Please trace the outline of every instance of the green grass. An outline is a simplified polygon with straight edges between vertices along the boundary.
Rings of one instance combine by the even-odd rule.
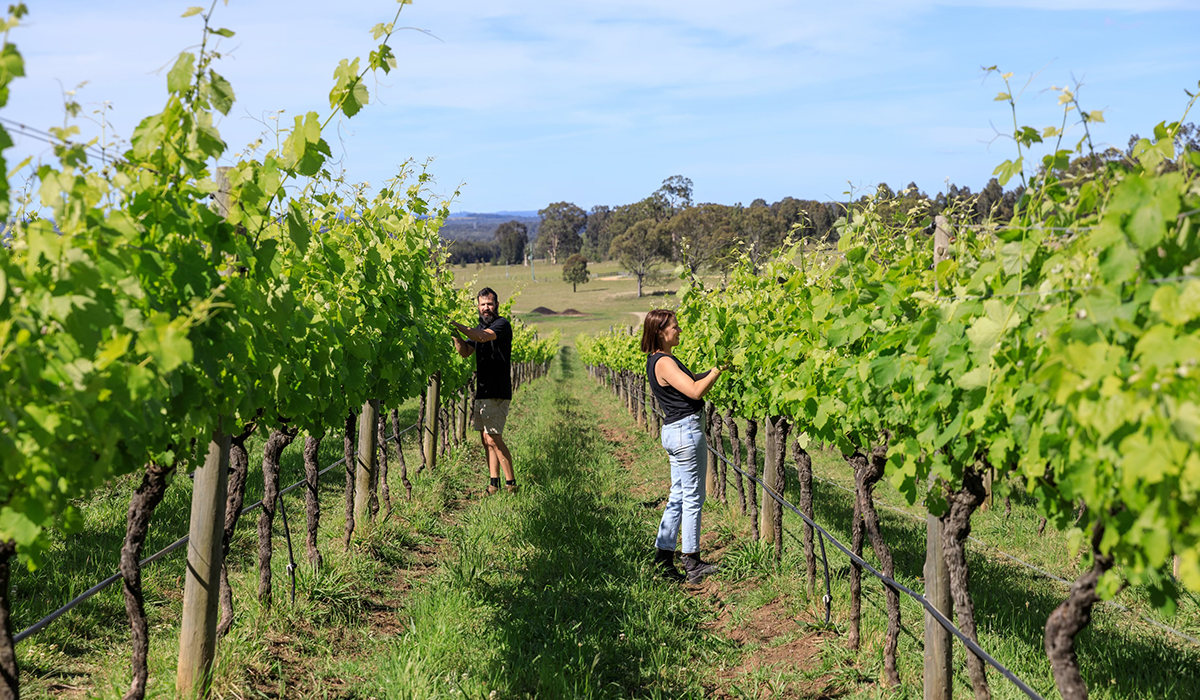
[[[231,635],[219,642],[213,685],[216,697],[704,697],[701,669],[728,644],[697,629],[714,614],[706,604],[657,579],[650,568],[654,513],[629,492],[645,480],[619,463],[601,428],[614,420],[616,409],[569,364],[558,364],[553,377],[521,388],[516,397],[508,431],[523,491],[480,498],[485,481],[478,447],[472,444],[414,480],[414,502],[398,502],[395,514],[362,534],[349,552],[342,551],[341,470],[334,470],[323,483],[322,546],[327,566],[314,572],[301,560],[295,605],[288,601],[285,546],[277,523],[274,606],[263,610],[256,598],[255,538],[251,518],[242,522],[229,559],[238,617]],[[118,697],[128,683],[128,630],[119,589],[114,586],[17,648],[26,698],[73,696]],[[23,595],[16,607],[19,628],[112,570],[124,525],[124,509],[135,482],[132,477],[114,484],[89,505],[84,532],[59,543],[39,572],[17,576],[20,592],[41,586],[50,595]],[[173,697],[183,560],[177,556],[149,567],[145,573],[151,636],[149,697]],[[189,480],[177,477],[155,520],[149,551],[185,530]],[[659,471],[650,441],[642,440],[637,465],[648,473]],[[298,444],[284,451],[284,483],[300,470]],[[302,508],[294,497],[288,502],[293,529],[302,528]],[[336,460],[340,440],[329,440],[321,462]],[[302,537],[293,539],[303,560]],[[251,464],[261,463],[260,447]],[[409,449],[410,468],[418,461]]]
[[[726,646],[719,638],[697,632],[698,625],[712,615],[705,605],[657,579],[650,568],[653,532],[652,516],[630,492],[638,477],[615,460],[599,428],[611,419],[598,412],[593,388],[582,386],[575,364],[567,364],[514,405],[512,447],[522,488],[520,494],[493,496],[467,511],[450,535],[454,551],[437,575],[413,595],[407,610],[409,630],[394,642],[389,661],[382,666],[372,694],[394,698],[467,697],[623,698],[628,697],[703,697],[702,673],[683,669],[702,667]]]
[[[288,508],[299,564],[296,604],[289,602],[285,542],[276,522],[275,605],[265,610],[257,602],[254,515],[242,521],[229,558],[238,616],[233,632],[219,644],[213,684],[216,697],[534,698],[867,697],[920,698],[922,611],[904,597],[899,654],[901,688],[880,688],[885,596],[881,584],[865,575],[861,652],[845,650],[849,567],[843,555],[828,546],[835,631],[824,630],[823,581],[811,598],[805,589],[798,517],[786,515],[784,564],[775,568],[771,548],[748,539],[748,522],[735,508],[710,499],[705,510],[703,549],[721,559],[721,574],[698,590],[666,585],[650,569],[655,528],[667,487],[667,462],[655,437],[638,428],[610,393],[590,381],[567,349],[549,377],[526,386],[516,394],[508,433],[522,492],[481,498],[484,477],[479,447],[472,443],[414,480],[414,501],[405,502],[392,459],[395,513],[363,532],[349,552],[342,551],[342,471],[334,470],[322,481],[322,547],[327,566],[314,572],[304,563],[302,498],[288,497]],[[25,697],[119,697],[128,681],[129,632],[119,588],[114,586],[17,647]],[[1098,608],[1092,626],[1079,637],[1079,654],[1093,698],[1200,698],[1200,652],[1121,612]],[[988,548],[968,547],[982,646],[1049,698],[1057,698],[1041,642],[1045,617],[1065,596],[1065,587],[1001,558]],[[14,576],[15,628],[22,628],[115,569],[129,496],[137,482],[133,476],[114,482],[88,502],[83,533],[56,542],[42,569]],[[1070,580],[1080,567],[1065,534],[1052,530],[1037,538],[1034,505],[1018,500],[1007,517],[1002,504],[974,518],[975,536]],[[182,552],[145,569],[147,602],[151,625],[150,697],[173,697],[183,567]],[[847,543],[852,507],[850,470],[836,454],[814,451],[816,519]],[[881,508],[883,530],[897,560],[897,579],[920,592],[925,524],[902,513]],[[147,555],[186,531],[190,480],[179,476],[155,517]],[[1174,618],[1157,617],[1142,590],[1123,592],[1120,602],[1194,635],[1200,632],[1200,611],[1188,595]],[[296,481],[302,472],[299,442],[285,450],[282,483]],[[248,504],[261,492],[261,442],[254,443]],[[960,646],[956,649],[955,697],[971,697]],[[888,484],[880,483],[876,502],[914,513]],[[762,621],[767,612],[775,622],[767,639],[734,636]],[[995,698],[1023,697],[1005,679],[989,673]],[[333,437],[322,444],[322,465],[340,458],[342,440]],[[794,471],[789,463],[787,496],[798,502]],[[419,461],[407,440],[410,476]],[[404,425],[416,414],[407,406]]]
[[[637,314],[674,303],[673,296],[679,285],[670,265],[663,265],[656,278],[645,283],[643,290],[644,296],[638,299],[636,278],[622,273],[617,263],[612,261],[590,264],[591,282],[577,286],[577,291],[572,291],[572,285],[562,280],[561,265],[552,265],[545,261],[534,261],[535,282],[528,266],[470,265],[453,268],[458,284],[470,284],[473,292],[487,285],[496,290],[502,302],[518,291],[520,295],[514,305],[514,316],[549,332],[556,328],[562,330],[564,345],[573,346],[575,336],[581,332],[594,333],[608,330],[610,326],[636,325],[640,323]],[[536,307],[545,307],[557,313],[571,308],[581,312],[580,316],[555,316],[528,313]]]
[[[394,516],[358,540],[352,553],[342,552],[344,470],[336,468],[321,479],[321,548],[328,566],[316,573],[307,566],[304,538],[305,520],[302,489],[285,497],[298,571],[296,605],[291,604],[283,523],[277,514],[274,526],[273,586],[275,605],[264,611],[257,601],[257,510],[240,518],[227,561],[234,590],[235,626],[229,637],[218,645],[215,688],[244,685],[250,675],[270,672],[270,645],[264,641],[278,630],[294,624],[339,627],[388,595],[379,578],[405,558],[405,547],[429,537],[436,520],[429,515],[443,510],[454,486],[451,467],[434,475],[427,472],[414,479],[414,502],[405,503],[392,451]],[[99,696],[120,696],[128,679],[129,629],[119,580],[16,647],[24,697],[50,697],[77,689]],[[42,567],[32,572],[19,568],[13,574],[13,625],[19,631],[117,570],[129,499],[142,477],[134,474],[115,480],[82,505],[83,527],[79,533],[53,541]],[[184,548],[142,570],[151,641],[149,695],[171,696],[173,690],[183,583]],[[148,556],[187,533],[192,482],[186,474],[176,474],[153,520],[142,556]],[[262,435],[249,443],[250,465],[245,504],[250,505],[262,497]],[[302,438],[283,451],[280,487],[303,479]],[[336,434],[321,443],[320,462],[323,467],[341,458],[342,438]],[[419,462],[409,432],[404,442],[411,476]],[[401,409],[402,427],[415,420],[416,405]],[[423,530],[411,528],[406,522],[422,524]]]
[[[1064,534],[1049,526],[1041,538],[1036,533],[1039,518],[1032,503],[1015,495],[1011,515],[1006,515],[1002,497],[992,508],[973,517],[973,535],[992,547],[968,544],[971,585],[981,646],[1047,698],[1058,698],[1043,647],[1043,627],[1050,612],[1065,598],[1067,587],[1000,556],[995,547],[1071,581],[1082,572],[1082,565]],[[1098,605],[1091,626],[1078,636],[1077,647],[1083,674],[1093,698],[1200,698],[1200,649],[1149,625],[1129,613]],[[740,532],[726,556],[725,576],[755,578],[758,585],[737,596],[737,604],[753,608],[761,605],[761,587],[772,587],[801,622],[818,626],[824,619],[822,574],[819,548],[816,597],[808,599],[803,582],[804,560],[799,542],[785,534],[783,565],[776,571],[761,544],[744,540],[749,525],[733,504],[737,489],[729,484],[730,506],[710,502],[713,514],[710,525],[727,539]],[[864,571],[861,655],[822,654],[822,668],[827,674],[839,668],[862,676],[841,689],[850,697],[877,697],[882,669],[882,646],[886,630],[886,598],[882,584]],[[897,580],[918,592],[923,591],[922,572],[925,556],[925,525],[917,507],[909,508],[901,495],[884,480],[875,490],[884,535],[896,561]],[[814,518],[848,546],[854,499],[845,489],[854,487],[852,471],[836,452],[814,452]],[[888,697],[921,697],[923,609],[913,600],[901,595],[902,625],[897,658],[903,686],[886,691]],[[1129,589],[1118,598],[1119,603],[1194,636],[1200,635],[1200,611],[1194,596],[1186,593],[1175,616],[1169,617],[1153,610],[1145,590]],[[843,554],[826,545],[832,577],[833,620],[844,631],[849,612],[849,565]],[[971,697],[963,647],[955,645],[955,696]],[[995,671],[988,672],[995,698],[1024,698],[1024,694]],[[794,465],[788,460],[786,497],[795,504],[800,500]],[[784,530],[800,538],[803,523],[794,513],[785,512]],[[867,542],[865,559],[879,566]],[[841,642],[833,640],[825,649],[839,649]]]

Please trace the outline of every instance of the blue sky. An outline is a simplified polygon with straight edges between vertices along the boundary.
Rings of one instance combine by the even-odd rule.
[[[977,189],[986,182],[996,164],[1014,154],[1012,142],[994,135],[1012,130],[1008,106],[991,100],[1003,86],[995,75],[985,78],[981,66],[997,64],[1019,85],[1033,77],[1018,106],[1018,121],[1040,128],[1062,121],[1053,87],[1083,81],[1080,99],[1086,109],[1104,109],[1106,122],[1093,131],[1095,141],[1124,147],[1130,133],[1149,134],[1156,123],[1179,118],[1200,77],[1200,0],[903,0],[843,2],[609,0],[603,3],[535,0],[417,0],[404,8],[399,24],[427,30],[438,38],[407,30],[393,38],[400,69],[372,86],[373,104],[353,119],[341,121],[330,142],[352,180],[381,183],[407,158],[432,158],[437,191],[448,196],[462,183],[456,211],[529,210],[563,199],[584,206],[627,203],[644,197],[675,173],[693,179],[696,201],[747,203],[758,197],[840,198],[845,190],[886,182],[896,188],[912,181],[930,193],[943,188],[945,179]],[[41,128],[62,123],[62,90],[89,81],[76,97],[90,113],[107,100],[112,129],[127,138],[138,120],[162,106],[166,71],[176,53],[199,41],[199,18],[179,18],[189,3],[32,1],[26,24],[9,35],[26,57],[28,77],[17,82],[0,116]],[[234,153],[265,131],[274,110],[285,110],[283,121],[311,109],[327,114],[332,71],[340,59],[364,56],[373,46],[368,29],[396,12],[391,1],[232,0],[217,7],[215,23],[238,33],[220,45],[226,56],[216,68],[232,81],[239,102],[219,126]],[[8,161],[49,156],[45,145],[21,138]]]

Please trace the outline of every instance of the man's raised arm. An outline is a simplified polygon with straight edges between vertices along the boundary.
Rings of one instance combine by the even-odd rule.
[[[466,328],[461,325],[451,320],[452,330],[452,339],[454,342],[456,351],[464,358],[469,357],[475,352],[475,346],[467,342],[458,335],[460,329]]]
[[[468,339],[477,343],[494,341],[497,337],[495,331],[488,329],[482,329],[470,328],[460,323],[454,321],[450,321],[451,325],[455,327],[459,332],[464,334]]]

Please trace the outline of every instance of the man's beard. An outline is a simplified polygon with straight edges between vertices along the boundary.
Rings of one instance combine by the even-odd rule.
[[[482,312],[479,314],[480,322],[485,325],[488,325],[495,321],[497,317],[495,313],[486,313]]]

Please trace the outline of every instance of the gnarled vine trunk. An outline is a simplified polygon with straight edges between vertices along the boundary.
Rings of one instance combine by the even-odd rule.
[[[724,419],[729,436],[732,462],[735,466],[735,482],[738,493],[741,514],[745,515],[747,511],[747,502],[742,474],[740,470],[742,468],[741,447],[736,421],[733,414],[735,404],[731,402],[731,407],[726,411]]]
[[[270,607],[272,600],[272,573],[271,568],[273,523],[279,496],[279,483],[280,459],[283,449],[292,443],[297,434],[295,430],[288,430],[286,426],[282,426],[271,433],[264,448],[264,456],[262,465],[264,486],[264,491],[258,521],[258,553],[259,575],[258,598],[264,608]]]
[[[120,553],[120,570],[123,580],[123,590],[126,612],[130,622],[132,639],[131,670],[131,684],[124,696],[125,700],[140,700],[144,698],[148,676],[147,658],[149,645],[148,622],[145,611],[140,562],[142,550],[154,511],[162,500],[166,490],[168,477],[174,471],[174,465],[166,466],[151,462],[146,467],[141,484],[131,499],[127,517],[127,534]]]
[[[388,483],[389,457],[388,444],[386,440],[386,431],[387,417],[385,409],[382,405],[378,413],[377,428],[377,441],[379,453],[378,462],[378,468],[373,475],[374,483],[372,487],[372,515],[377,516],[381,498],[382,504],[388,514],[391,510],[390,491]]]
[[[10,590],[11,586],[11,561],[16,552],[16,545],[14,541],[0,541],[0,700],[16,700],[19,696],[19,672],[13,639]]]
[[[757,499],[757,486],[753,479],[757,477],[757,443],[756,439],[758,427],[756,420],[747,418],[746,423],[745,443],[746,451],[745,471],[752,478],[748,484],[748,504],[752,538],[756,541],[760,539],[758,504]]]
[[[854,471],[856,490],[851,528],[851,549],[856,556],[862,557],[865,529],[863,524],[862,499],[858,497],[858,486],[861,481],[861,472],[865,470],[866,456],[856,452],[846,459]],[[850,649],[858,650],[860,645],[861,609],[861,588],[862,566],[852,559],[850,573],[850,626],[847,643]]]
[[[773,425],[773,429],[769,432],[774,443],[769,453],[774,456],[774,464],[765,466],[766,469],[773,469],[774,473],[776,488],[781,495],[786,493],[786,481],[785,466],[787,438],[791,427],[790,423],[782,415],[769,419]],[[782,563],[783,541],[783,507],[777,503],[773,506],[773,519],[775,554],[775,562],[777,566]]]
[[[873,501],[873,489],[884,474],[888,449],[886,444],[874,447],[869,460],[862,461],[861,483],[858,489],[865,529],[875,553],[881,564],[882,572],[889,577],[894,577],[894,559],[881,533],[878,514]],[[885,684],[890,686],[899,685],[896,656],[900,623],[900,607],[899,592],[888,585],[886,589],[888,626],[885,641],[884,668]]]
[[[348,552],[355,527],[354,506],[355,473],[356,465],[355,456],[356,416],[352,410],[346,418],[344,428],[344,450],[345,484],[344,490],[345,510],[344,549]]]
[[[716,469],[716,481],[717,491],[716,496],[723,504],[727,504],[727,495],[726,491],[727,481],[727,465],[723,458],[725,454],[723,431],[724,422],[719,413],[715,413],[713,418],[712,431],[713,440],[712,445],[716,451],[718,456],[715,460],[712,468]]]
[[[969,589],[969,573],[965,553],[965,541],[971,532],[970,519],[972,515],[984,501],[987,496],[982,474],[973,465],[963,469],[963,487],[947,495],[947,512],[941,516],[943,528],[943,549],[950,579],[951,596],[958,624],[963,633],[974,641],[978,641],[973,604]],[[976,700],[989,700],[991,696],[984,661],[971,652],[966,655],[968,670]]]
[[[220,576],[219,593],[220,616],[216,633],[219,638],[224,637],[232,627],[234,616],[232,590],[228,577],[228,557],[231,540],[243,507],[246,483],[248,474],[248,454],[245,447],[245,443],[257,428],[256,424],[252,422],[243,426],[241,434],[231,436],[226,506],[222,543],[222,564]]]
[[[1100,599],[1097,593],[1098,580],[1114,565],[1113,557],[1101,553],[1099,546],[1104,534],[1104,524],[1097,522],[1094,528],[1092,539],[1093,566],[1071,584],[1067,599],[1050,614],[1045,627],[1044,642],[1057,688],[1064,700],[1086,700],[1088,692],[1080,671],[1074,643],[1076,635],[1090,624],[1093,607]]]
[[[401,483],[406,490],[406,499],[411,501],[412,485],[407,476],[407,468],[402,446],[398,409],[393,409],[391,416],[393,431],[396,436],[396,448],[400,472]]]
[[[306,482],[305,494],[306,516],[306,546],[308,559],[313,568],[320,568],[323,563],[323,558],[319,550],[317,537],[319,528],[320,516],[319,487],[319,448],[322,439],[308,435],[306,439],[303,453]]]
[[[424,449],[422,447],[425,434],[427,430],[427,426],[425,425],[427,404],[427,392],[423,390],[420,394],[417,418],[419,439],[418,440],[418,451],[421,461],[416,473],[419,474],[427,467],[427,461]]]
[[[800,510],[807,517],[814,520],[812,483],[813,477],[811,456],[800,444],[800,440],[794,440],[793,445],[793,456],[796,466],[800,490]],[[816,574],[816,567],[814,543],[814,530],[806,521],[803,526],[802,541],[806,563],[807,583],[807,594],[810,600],[815,596]]]

